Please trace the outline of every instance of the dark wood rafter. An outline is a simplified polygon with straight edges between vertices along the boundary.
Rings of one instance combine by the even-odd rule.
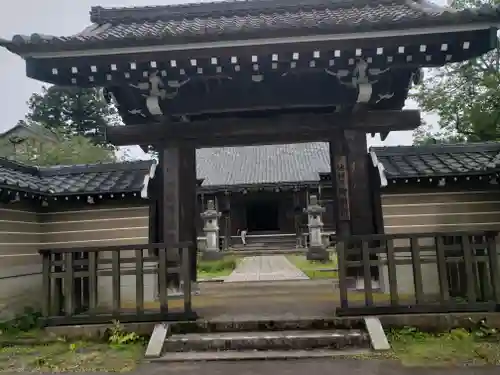
[[[79,85],[93,86],[101,80],[118,84],[126,84],[131,81],[122,72],[131,72],[131,77],[142,78],[142,69],[130,69],[130,63],[145,64],[149,71],[166,69],[169,77],[180,78],[192,75],[199,75],[198,67],[205,68],[202,74],[211,75],[244,72],[254,72],[252,56],[258,56],[259,72],[272,69],[273,55],[278,55],[278,62],[296,61],[299,68],[312,68],[309,64],[311,60],[317,61],[314,67],[328,68],[330,59],[344,60],[347,67],[349,58],[357,57],[356,50],[362,50],[362,56],[373,57],[376,65],[388,64],[387,56],[392,56],[388,63],[397,67],[441,66],[445,63],[464,60],[486,53],[491,47],[492,30],[481,30],[456,33],[426,34],[417,36],[405,35],[375,39],[371,38],[342,39],[304,43],[272,44],[255,44],[252,48],[242,47],[212,48],[209,53],[204,49],[192,49],[158,52],[145,52],[107,55],[104,50],[102,55],[95,54],[87,57],[65,57],[49,59],[27,58],[27,73],[29,77],[57,84],[71,84],[71,78],[77,77]],[[443,52],[441,44],[448,44],[449,48]],[[242,68],[235,71],[234,66],[240,64]],[[105,74],[111,74],[113,79],[108,80]],[[282,65],[281,69],[289,70],[289,66]],[[464,42],[469,42],[469,48],[464,48]],[[399,52],[399,47],[405,47],[405,52]],[[96,66],[95,72],[91,71],[90,66]],[[217,58],[217,64],[213,64],[212,58]],[[420,45],[426,45],[425,51],[421,49]],[[217,72],[217,67],[222,67],[221,72]],[[94,81],[89,80],[89,76],[94,76]],[[196,58],[196,65],[190,62]],[[58,69],[57,75],[51,69]],[[385,49],[383,53],[377,53],[381,49]],[[79,69],[75,74],[73,67]],[[112,64],[117,67],[111,69]],[[230,59],[236,57],[237,61]],[[448,53],[452,58],[447,58]]]
[[[172,123],[159,123],[108,127],[107,132],[108,141],[118,146],[151,144],[159,142],[169,145],[187,142],[199,147],[227,146],[278,143],[290,143],[312,141],[321,141],[329,138],[332,129],[349,129],[372,133],[414,129],[421,124],[420,112],[416,110],[407,110],[403,111],[380,111],[345,113],[315,114],[303,114],[271,116],[260,118],[246,118],[212,119],[204,121]]]

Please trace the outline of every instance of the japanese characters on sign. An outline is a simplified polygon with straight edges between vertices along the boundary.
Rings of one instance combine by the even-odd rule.
[[[341,221],[346,221],[350,220],[349,193],[348,181],[347,164],[346,156],[340,156],[336,158],[336,182],[337,196],[338,204],[337,202],[338,218]]]

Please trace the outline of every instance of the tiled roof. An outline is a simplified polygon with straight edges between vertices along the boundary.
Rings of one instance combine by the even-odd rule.
[[[197,157],[197,173],[199,178],[204,178],[203,186],[227,186],[236,185],[313,182],[318,180],[318,171],[329,171],[329,148],[327,143],[313,143],[278,145],[216,148],[198,150]]]
[[[388,147],[374,147],[370,149],[375,152],[379,161],[384,167],[387,179],[401,178],[451,176],[470,175],[480,175],[493,171],[500,166],[499,160],[500,150],[500,143],[493,143],[449,145],[408,146]]]
[[[17,53],[26,46],[31,50],[62,50],[84,45],[90,47],[131,46],[136,45],[170,43],[180,43],[241,38],[306,35],[322,33],[336,33],[355,32],[457,24],[473,22],[493,22],[499,20],[499,10],[487,5],[476,9],[460,10],[440,7],[425,0],[381,0],[377,1],[365,0],[252,0],[248,1],[231,1],[148,7],[114,8],[93,7],[91,11],[91,21],[93,25],[73,36],[61,37],[33,34],[29,36],[16,35],[12,40],[0,40],[0,44]]]
[[[219,188],[257,184],[286,184],[311,183],[319,180],[319,174],[328,173],[330,168],[328,144],[320,142],[312,143],[280,145],[215,148],[197,150],[197,177],[203,180],[202,188]],[[150,170],[152,161],[140,161],[91,165],[81,165],[35,168],[0,159],[0,188],[4,187],[46,195],[102,194],[111,193],[139,193],[143,187],[144,177]],[[406,178],[488,175],[500,171],[500,143],[483,143],[479,144],[382,147],[370,148],[384,168],[387,180]]]
[[[143,188],[144,176],[150,171],[151,161],[139,161],[119,163],[107,163],[92,165],[81,165],[46,167],[29,167],[0,158],[0,186],[18,190],[48,195],[62,195],[112,193],[127,193],[138,192]]]

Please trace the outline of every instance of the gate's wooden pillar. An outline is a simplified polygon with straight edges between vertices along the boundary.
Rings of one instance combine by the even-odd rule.
[[[372,234],[376,233],[374,225],[374,216],[372,194],[372,184],[373,180],[370,175],[370,169],[369,160],[367,156],[367,142],[366,133],[361,131],[344,131],[348,147],[347,152],[350,193],[351,223],[351,234],[356,235]]]
[[[370,171],[367,155],[367,149],[366,134],[361,131],[345,130],[347,131],[339,131],[332,135],[330,142],[330,150],[332,181],[334,192],[335,219],[337,236],[342,237],[352,235],[375,234],[372,191]]]
[[[349,187],[347,168],[347,144],[343,130],[333,133],[329,143],[331,171],[331,177],[334,199],[334,218],[337,237],[347,237],[351,234],[350,221],[350,210]]]
[[[162,208],[162,225],[163,239],[167,244],[171,243],[190,242],[194,245],[191,247],[192,273],[193,282],[196,280],[196,246],[197,242],[196,223],[196,189],[197,185],[196,174],[196,149],[189,145],[180,145],[180,146],[163,149],[160,153],[160,162],[162,173],[162,192],[160,201]],[[168,259],[180,264],[180,255],[178,251],[174,250],[167,254]]]

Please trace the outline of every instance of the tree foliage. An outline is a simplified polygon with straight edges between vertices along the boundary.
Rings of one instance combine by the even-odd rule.
[[[50,130],[63,134],[70,135],[82,135],[89,138],[96,144],[105,145],[105,130],[107,125],[114,125],[120,121],[119,117],[115,108],[107,103],[97,89],[91,88],[65,87],[52,86],[48,88],[44,87],[41,93],[33,93],[28,102],[29,111],[26,117],[26,121],[41,124]]]
[[[115,152],[106,146],[93,143],[91,139],[82,135],[74,135],[56,131],[55,135],[59,141],[54,143],[46,142],[41,143],[33,139],[27,139],[22,142],[17,144],[15,149],[8,144],[9,140],[3,140],[0,144],[0,156],[29,165],[43,166],[81,164],[91,164],[95,163],[116,161]]]
[[[499,66],[500,52],[497,48],[484,55],[464,62],[452,64],[436,69],[429,69],[423,82],[415,88],[415,92],[412,96],[416,100],[423,111],[435,113],[439,116],[439,132],[432,132],[428,124],[414,133],[414,141],[419,144],[430,142],[447,143],[453,141],[460,141],[465,142],[498,140],[500,136],[500,71]],[[481,6],[487,3],[493,6],[500,5],[500,0],[460,0],[455,2],[454,6],[460,8]]]

